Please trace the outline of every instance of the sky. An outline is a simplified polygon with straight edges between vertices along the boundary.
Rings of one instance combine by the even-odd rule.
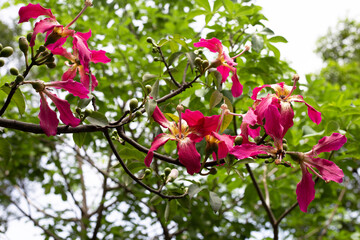
[[[291,67],[295,69],[302,78],[308,73],[321,71],[322,65],[321,58],[314,53],[316,46],[316,40],[327,33],[329,29],[335,27],[339,20],[347,18],[354,19],[360,22],[360,1],[358,0],[259,0],[255,0],[255,4],[263,7],[262,12],[269,20],[264,24],[274,31],[276,35],[284,36],[289,42],[285,44],[282,43],[276,44],[281,53],[282,59],[289,61]],[[22,220],[12,222],[6,235],[0,235],[0,239],[17,240],[23,238],[25,232],[27,240],[38,240],[42,239],[39,235],[40,229],[34,230],[33,224]],[[2,18],[7,15],[2,13]],[[1,4],[5,0],[0,0]]]

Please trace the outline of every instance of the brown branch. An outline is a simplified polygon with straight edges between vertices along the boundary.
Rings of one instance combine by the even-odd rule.
[[[176,81],[171,72],[169,66],[166,61],[164,57],[163,53],[161,49],[161,47],[157,47],[158,50],[163,63],[164,63],[165,66],[168,73],[170,77],[172,82],[173,82],[176,87],[181,88],[181,85]]]

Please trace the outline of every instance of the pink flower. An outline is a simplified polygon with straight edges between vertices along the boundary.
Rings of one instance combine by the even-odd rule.
[[[323,137],[312,149],[312,150],[304,154],[298,152],[296,158],[297,157],[299,161],[302,172],[302,179],[297,185],[296,193],[299,206],[301,211],[307,212],[308,206],[315,197],[314,181],[312,179],[312,174],[307,170],[309,169],[316,175],[327,182],[330,181],[341,183],[343,180],[344,175],[342,170],[334,163],[328,160],[320,158],[316,156],[322,152],[329,152],[333,151],[338,150],[346,143],[347,139],[345,136],[338,133],[334,133],[330,136]],[[296,155],[295,153],[288,153],[291,155]],[[315,167],[318,171],[318,172],[314,169]]]
[[[294,114],[293,110],[291,106],[291,102],[303,102],[308,108],[308,114],[311,120],[317,124],[320,124],[321,120],[321,113],[316,110],[311,106],[304,101],[302,95],[291,95],[295,89],[298,78],[297,74],[294,78],[294,86],[292,87],[285,85],[283,82],[281,83],[269,85],[264,85],[260,87],[255,88],[253,91],[252,99],[259,102],[255,110],[255,112],[258,117],[260,122],[265,118],[266,120],[266,112],[269,111],[269,106],[272,105],[276,107],[271,109],[273,111],[277,110],[280,114],[279,120],[283,129],[283,136],[289,128],[293,126],[293,120]],[[270,87],[275,90],[275,94],[269,94],[264,98],[260,100],[257,99],[257,93],[266,87]]]
[[[89,89],[90,81],[89,74],[90,76],[89,69],[89,62],[99,63],[97,62],[107,63],[111,61],[105,54],[107,53],[102,50],[97,51],[95,50],[89,50],[89,54],[85,54],[85,56],[80,55],[85,51],[81,51],[75,46],[79,45],[86,49],[89,49],[83,44],[76,44],[80,41],[77,40],[73,47],[73,54],[69,53],[65,48],[61,47],[57,48],[51,51],[55,55],[60,55],[68,59],[71,62],[67,65],[70,67],[62,76],[63,81],[70,79],[74,79],[76,75],[77,71],[79,71],[81,84],[82,83],[85,88]],[[92,91],[98,84],[96,77],[91,73],[91,79]],[[74,43],[76,38],[74,36]],[[75,35],[80,34],[76,33]]]
[[[207,144],[206,147],[206,151],[210,154],[211,152],[214,160],[224,159],[232,148],[234,144],[235,136],[233,136],[225,134],[220,134],[216,132],[212,131],[209,135],[204,136]]]
[[[239,97],[242,93],[243,87],[239,81],[238,77],[236,73],[236,69],[234,66],[238,65],[233,60],[238,57],[250,48],[247,47],[242,53],[232,58],[223,52],[223,47],[221,41],[216,38],[211,39],[200,39],[200,42],[194,43],[194,47],[204,47],[208,48],[211,52],[218,53],[217,59],[213,61],[209,67],[216,67],[219,72],[221,73],[222,77],[222,83],[224,83],[228,77],[231,70],[232,76],[233,85],[231,89],[232,93],[234,97]]]
[[[40,103],[40,114],[39,112],[40,125],[43,130],[47,136],[56,135],[57,131],[57,127],[59,123],[56,112],[52,110],[49,106],[47,102],[46,96],[50,98],[55,105],[59,112],[61,121],[65,124],[74,127],[78,126],[80,122],[80,119],[74,117],[70,108],[70,104],[65,100],[58,98],[56,94],[52,93],[48,87],[53,87],[58,89],[62,89],[66,90],[71,93],[75,96],[79,96],[81,98],[88,98],[89,91],[80,84],[72,80],[65,81],[61,81],[45,83],[41,81],[32,82],[33,87],[39,92],[41,98]]]
[[[169,129],[170,133],[162,133],[156,136],[145,159],[145,165],[149,167],[153,158],[153,152],[163,145],[169,140],[177,141],[177,148],[180,162],[187,168],[187,172],[192,175],[193,174],[200,171],[201,166],[200,161],[200,154],[196,151],[195,143],[200,142],[206,135],[215,130],[218,125],[219,115],[215,115],[210,117],[204,117],[202,113],[198,111],[191,111],[187,109],[185,112],[180,114],[178,123],[168,121],[158,107],[156,107],[152,116],[156,122],[160,124],[163,127]]]
[[[45,45],[51,50],[55,48],[64,44],[68,36],[72,36],[75,31],[73,30],[69,30],[68,27],[64,27],[58,23],[55,17],[52,13],[50,9],[43,8],[40,4],[36,4],[29,3],[27,6],[21,7],[19,11],[19,15],[20,19],[18,23],[26,22],[32,18],[36,19],[40,16],[47,16],[50,18],[46,18],[37,22],[35,25],[32,37],[30,43],[31,47],[35,45],[35,40],[38,33],[46,33]]]

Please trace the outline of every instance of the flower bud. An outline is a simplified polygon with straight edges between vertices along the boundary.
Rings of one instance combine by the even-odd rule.
[[[171,173],[171,169],[168,167],[164,169],[165,176],[167,176]]]
[[[258,136],[254,138],[255,142],[258,143],[260,142],[262,138],[259,136]]]
[[[138,117],[142,116],[142,112],[140,111],[136,111],[135,116]]]
[[[137,109],[138,104],[138,100],[136,98],[132,98],[129,103],[130,110],[133,111],[136,107]]]
[[[196,57],[194,61],[196,66],[197,64],[198,66],[202,64],[202,59],[200,57]]]
[[[84,113],[86,117],[87,116],[89,116],[94,112],[90,109],[86,109]]]
[[[31,83],[33,87],[36,91],[37,92],[43,91],[45,89],[45,85],[43,81],[41,81],[37,80],[39,81],[35,81]]]
[[[10,68],[10,73],[15,76],[17,76],[19,73],[18,69],[14,67]]]
[[[40,52],[44,52],[46,49],[46,47],[42,45],[41,45],[38,50]]]
[[[152,49],[152,53],[154,53],[154,54],[159,52],[158,48],[157,47],[153,47]]]
[[[76,110],[76,113],[80,115],[81,114],[81,110],[78,106],[75,110]]]
[[[3,48],[3,46],[0,42],[0,52]]]
[[[56,64],[53,62],[48,62],[50,63],[46,63],[46,66],[51,69],[56,67]]]
[[[287,151],[288,149],[288,145],[287,144],[283,144],[283,150]]]
[[[157,57],[154,57],[154,61],[157,62],[157,61],[161,61],[161,59]]]
[[[25,54],[27,54],[29,48],[29,44],[26,38],[24,37],[20,37],[19,40],[19,47],[21,51]]]
[[[0,59],[0,67],[4,66],[5,62],[3,59]]]
[[[32,36],[33,35],[31,31],[30,33],[27,34],[26,38],[29,43],[30,43]]]
[[[215,168],[211,168],[209,172],[209,174],[214,175],[218,174],[217,173],[217,169]]]
[[[180,104],[178,104],[176,108],[177,112],[179,112],[179,114],[184,111],[184,107]]]
[[[166,183],[168,182],[172,182],[178,177],[179,173],[180,172],[176,169],[171,169],[171,171],[169,175],[168,176]]]
[[[146,41],[149,43],[153,44],[154,42],[153,38],[149,37],[148,36]]]
[[[16,85],[17,84],[21,83],[24,79],[25,78],[21,75],[17,75],[16,79],[15,80]]]
[[[207,68],[209,65],[209,61],[208,60],[204,60],[203,62],[202,60],[202,66],[203,68]]]
[[[147,92],[146,93],[146,94],[150,94],[150,93],[152,90],[152,86],[150,85],[146,85],[145,88]]]
[[[243,137],[241,136],[236,136],[235,140],[234,141],[235,145],[241,145],[243,142]]]
[[[8,46],[6,47],[4,47],[1,51],[0,53],[0,57],[8,57],[12,55],[14,51],[12,47]]]
[[[144,176],[149,176],[152,172],[152,170],[150,169],[146,169],[144,173],[146,175]]]

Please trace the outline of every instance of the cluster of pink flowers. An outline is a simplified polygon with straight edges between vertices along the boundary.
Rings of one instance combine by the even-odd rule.
[[[92,3],[89,1],[85,1],[85,7],[74,20],[64,27],[63,25],[59,24],[54,15],[52,14],[51,9],[47,9],[38,4],[34,4],[30,3],[26,6],[20,8],[19,13],[20,19],[18,23],[28,22],[32,18],[37,19],[40,15],[49,17],[36,22],[30,42],[30,47],[34,47],[37,33],[46,33],[45,44],[46,48],[54,55],[60,55],[70,60],[69,66],[69,70],[64,73],[61,81],[56,81],[49,83],[36,82],[32,83],[37,92],[39,92],[41,98],[40,113],[39,112],[40,125],[44,131],[48,136],[52,135],[56,135],[56,130],[59,122],[57,118],[56,112],[51,109],[47,103],[45,95],[53,101],[60,113],[60,118],[64,124],[74,127],[79,126],[80,119],[74,117],[68,102],[57,97],[48,87],[53,87],[65,90],[72,94],[81,98],[88,98],[89,92],[94,90],[98,83],[95,76],[90,71],[90,62],[99,63],[97,62],[107,63],[111,61],[105,54],[105,51],[90,50],[86,41],[91,37],[91,30],[86,33],[77,32],[69,28]],[[73,38],[72,44],[73,54],[69,53],[66,49],[62,47],[67,40],[68,36]],[[78,69],[81,83],[74,81]]]
[[[291,102],[302,102],[307,106],[309,118],[316,124],[321,124],[321,113],[304,101],[302,95],[292,95],[300,78],[296,74],[293,79],[294,85],[290,86],[280,83],[254,88],[252,98],[254,102],[246,114],[234,114],[222,106],[222,114],[206,117],[200,112],[187,110],[183,114],[180,110],[178,123],[168,121],[157,106],[152,116],[154,120],[164,127],[169,129],[171,133],[161,133],[155,138],[145,159],[146,166],[150,166],[153,156],[153,152],[166,143],[169,139],[177,142],[179,161],[186,167],[189,174],[202,172],[201,157],[195,146],[204,139],[207,143],[205,161],[211,152],[215,161],[225,158],[229,153],[240,159],[255,157],[259,154],[266,154],[275,159],[275,164],[290,165],[282,160],[287,153],[296,159],[301,168],[303,176],[296,189],[297,198],[301,211],[306,212],[309,204],[313,200],[315,195],[314,182],[308,169],[321,179],[328,181],[342,182],[343,172],[336,164],[328,160],[316,157],[322,152],[328,152],[340,149],[347,141],[346,136],[334,132],[331,136],[322,138],[308,153],[301,153],[287,152],[283,145],[283,139],[288,130],[293,126],[294,113]],[[218,52],[220,56],[209,66],[216,67],[225,81],[231,70],[233,83],[232,92],[234,96],[240,96],[242,87],[236,75],[235,62],[223,52],[223,47],[218,39],[214,38],[209,40],[201,39],[194,47],[205,47],[214,52]],[[240,115],[243,119],[240,129],[241,144],[234,146],[235,136],[218,133],[225,114]],[[274,140],[274,144],[270,146],[253,140],[260,135],[261,127]],[[271,87],[275,92],[259,99],[257,94],[265,87]]]

